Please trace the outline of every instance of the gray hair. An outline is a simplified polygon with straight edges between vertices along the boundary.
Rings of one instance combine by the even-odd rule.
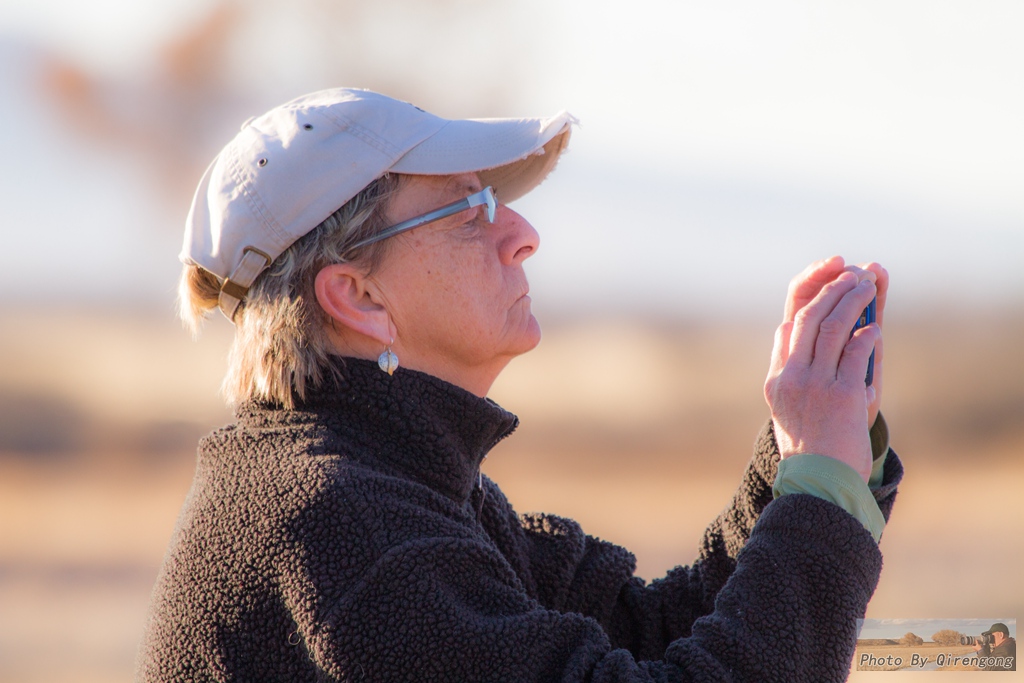
[[[234,317],[236,329],[222,391],[229,403],[236,404],[249,400],[271,401],[293,409],[297,398],[303,400],[308,390],[338,376],[337,364],[331,362],[332,348],[326,329],[330,321],[315,298],[315,281],[319,270],[331,263],[356,262],[371,272],[383,261],[387,248],[387,240],[352,250],[350,246],[385,229],[387,203],[397,189],[400,176],[386,174],[372,183],[284,252],[253,283]],[[207,313],[217,307],[221,282],[216,276],[195,265],[185,265],[179,287],[179,313],[185,325],[196,335]]]

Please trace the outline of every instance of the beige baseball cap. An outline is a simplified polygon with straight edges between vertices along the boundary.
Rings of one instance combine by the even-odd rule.
[[[220,308],[230,320],[254,279],[284,251],[385,172],[432,175],[478,172],[483,184],[493,186],[504,204],[525,195],[547,176],[566,147],[575,118],[565,112],[546,118],[446,120],[408,103],[365,90],[340,88],[311,93],[250,119],[217,156],[202,177],[187,218],[181,261],[199,266],[222,279]]]

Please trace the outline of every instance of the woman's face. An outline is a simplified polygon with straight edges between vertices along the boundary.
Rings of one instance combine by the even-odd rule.
[[[483,396],[510,359],[535,347],[540,341],[540,328],[532,313],[523,262],[539,248],[539,235],[523,217],[499,203],[493,224],[487,221],[485,207],[475,207],[393,237],[383,264],[369,276],[396,330],[394,348],[404,367],[425,371]],[[480,191],[482,187],[476,173],[448,176],[405,176],[388,209],[389,225],[415,217]]]

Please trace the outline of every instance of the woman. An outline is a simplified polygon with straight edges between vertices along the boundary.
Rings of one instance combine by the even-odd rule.
[[[766,388],[772,415],[732,504],[708,527],[697,561],[648,586],[632,575],[635,563],[627,550],[585,535],[572,520],[543,515],[520,517],[478,466],[490,448],[514,431],[518,419],[484,397],[508,361],[539,343],[522,263],[538,249],[537,231],[504,204],[530,191],[550,172],[568,141],[572,120],[566,113],[547,119],[448,121],[374,93],[340,89],[302,97],[246,124],[204,175],[187,223],[181,296],[183,316],[194,328],[216,306],[235,322],[236,334],[224,390],[237,407],[237,423],[208,435],[199,448],[196,475],[156,587],[139,669],[140,680],[440,680],[447,681],[842,680],[848,671],[856,627],[879,577],[878,539],[902,472],[879,416],[880,353],[874,388],[863,385],[869,355],[880,339],[877,324],[848,335],[859,313],[876,294],[883,310],[888,275],[877,265],[856,269],[835,258],[815,264],[793,281]]]

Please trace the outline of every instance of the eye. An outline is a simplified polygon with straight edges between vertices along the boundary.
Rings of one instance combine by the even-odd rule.
[[[476,225],[482,230],[491,230],[495,225],[488,219],[487,206],[480,206],[478,210],[473,222]]]
[[[486,211],[480,211],[481,207],[473,207],[465,211],[466,218],[458,224],[463,227],[475,227],[483,224],[487,224],[486,215]]]

